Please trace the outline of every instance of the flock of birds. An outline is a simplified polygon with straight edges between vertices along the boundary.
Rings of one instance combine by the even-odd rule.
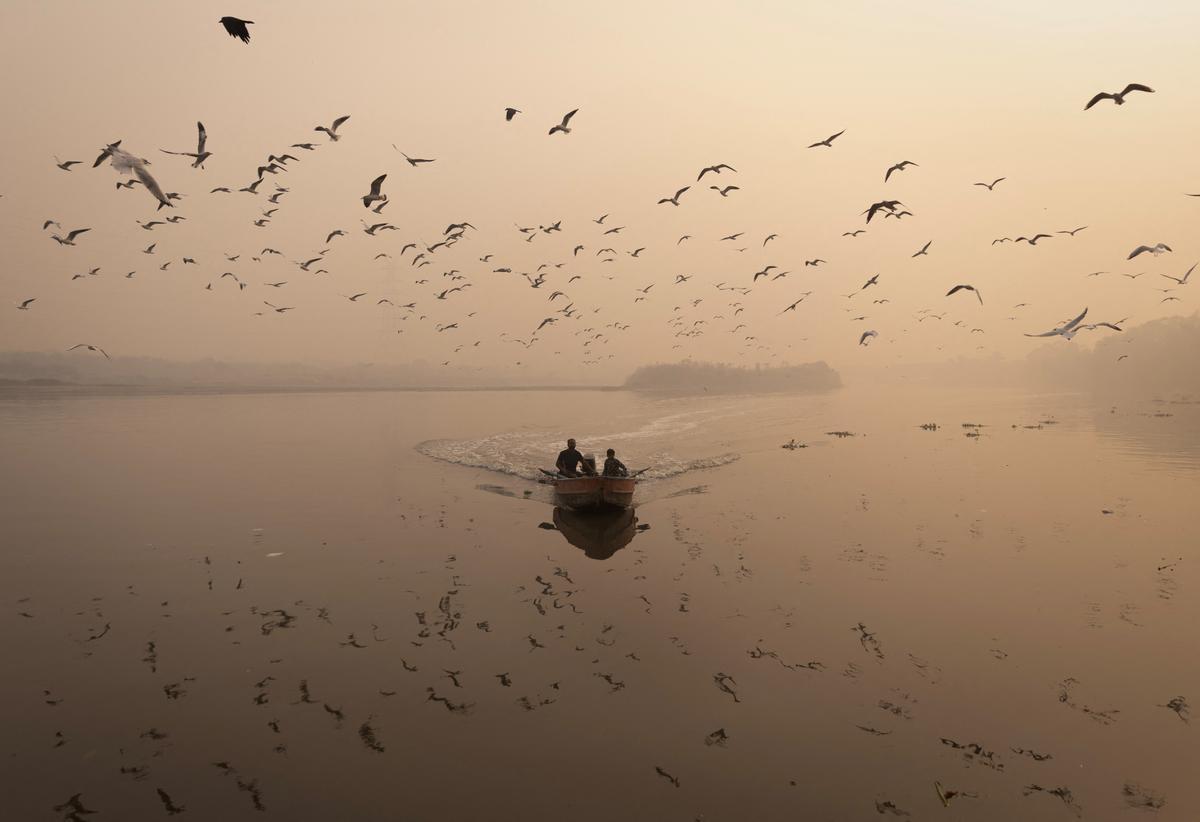
[[[469,331],[480,310],[453,311],[444,303],[459,299],[478,284],[505,276],[534,290],[525,300],[542,300],[547,315],[528,328],[503,331],[493,341],[528,348],[554,346],[554,355],[579,354],[582,365],[595,365],[616,355],[600,353],[616,336],[647,325],[613,317],[614,306],[596,304],[594,295],[573,295],[575,282],[601,278],[614,284],[618,300],[623,287],[630,302],[673,306],[666,324],[672,351],[691,348],[688,341],[707,335],[730,334],[743,356],[750,352],[780,353],[741,314],[797,314],[815,288],[776,298],[771,285],[794,274],[777,263],[709,284],[692,283],[694,273],[669,274],[646,284],[631,284],[602,267],[624,261],[640,261],[657,250],[647,245],[619,248],[627,224],[615,224],[608,213],[594,217],[592,226],[567,229],[561,219],[514,227],[526,243],[560,234],[567,240],[531,271],[486,252],[472,262],[448,253],[467,241],[478,242],[479,231],[469,219],[449,223],[435,243],[413,238],[377,249],[374,261],[407,260],[413,273],[412,286],[427,288],[424,295],[409,293],[401,299],[363,289],[340,295],[353,303],[372,303],[381,309],[399,312],[399,322],[426,322],[437,335],[450,335],[441,365],[459,364],[456,355],[492,342],[479,333],[464,341],[459,335]],[[333,241],[349,236],[349,230],[339,226],[323,233],[320,250],[292,257],[268,244],[256,253],[225,254],[224,269],[242,265],[242,270],[224,270],[203,286],[210,291],[227,279],[239,290],[259,295],[255,316],[281,316],[303,308],[267,295],[291,285],[289,277],[252,278],[244,271],[243,254],[259,265],[272,256],[291,261],[297,271],[310,277],[331,274]],[[343,139],[349,114],[313,128],[325,140],[294,142],[282,151],[268,153],[246,186],[213,186],[209,196],[243,193],[266,201],[251,225],[268,230],[290,188],[280,182],[302,157]],[[91,167],[107,163],[123,177],[117,189],[145,188],[155,202],[156,211],[173,210],[169,217],[136,221],[139,227],[150,232],[188,219],[175,211],[186,194],[165,190],[150,170],[150,161],[127,150],[119,139],[104,146]],[[853,336],[862,347],[881,337],[872,314],[891,302],[885,279],[877,272],[856,289],[839,295],[851,322],[860,324]],[[721,162],[701,168],[694,180],[657,199],[657,205],[680,209],[702,184],[723,199],[736,196],[742,187],[727,181],[739,173],[732,164]],[[381,215],[392,201],[388,192],[388,172],[371,179],[360,199],[367,219],[360,219],[362,234],[378,245],[387,233],[403,231]],[[1069,341],[1078,331],[1122,331],[1122,319],[1083,324],[1088,308],[1070,312],[1050,331],[1025,333],[1030,337],[1061,337]],[[863,227],[844,232],[841,237],[855,239],[883,222],[914,216],[901,200],[884,198],[866,206]],[[213,156],[204,124],[198,121],[195,151],[160,149],[164,154],[189,158],[191,169],[202,170]],[[65,230],[56,219],[46,219],[42,230],[56,229],[49,238],[65,248],[86,245],[88,226]],[[1074,237],[1088,226],[995,239],[991,245],[1025,243],[1031,246],[1063,236]],[[1150,87],[1133,82],[1118,92],[1100,92],[1087,102],[1085,111],[1107,99],[1121,107],[1132,92],[1154,93]],[[228,16],[218,21],[230,36],[249,45],[252,21]],[[943,297],[969,293],[981,309],[985,300],[978,282],[950,282]],[[744,253],[748,248],[745,230],[715,238],[716,249]],[[556,140],[571,134],[578,107],[547,129]],[[1162,302],[1181,301],[1175,290],[1187,285],[1190,270],[1182,276],[1162,273],[1175,284],[1163,290]],[[1172,252],[1169,244],[1158,242],[1133,248],[1127,259]],[[921,165],[908,159],[888,165],[882,175],[884,183]],[[972,334],[986,333],[985,322],[974,314],[951,322]],[[930,305],[915,312],[914,321],[943,320],[948,312]],[[846,129],[809,144],[808,149],[835,150]],[[392,144],[408,166],[415,170],[437,162],[436,158],[411,156]],[[94,342],[74,343],[66,349],[109,354]],[[971,183],[991,193],[1007,176]],[[67,173],[82,162],[54,157],[56,167]],[[929,258],[934,241],[929,239],[910,257]],[[504,121],[512,123],[523,110],[510,106],[502,108]],[[102,267],[94,265],[71,280],[99,277]],[[36,310],[37,295],[22,298],[17,309]],[[757,242],[760,252],[781,236],[773,231]],[[805,270],[828,264],[823,256],[803,261]],[[865,307],[863,293],[873,287],[878,297]],[[572,323],[574,343],[558,327]],[[197,265],[196,256],[183,256],[179,265]],[[673,245],[695,240],[691,234],[681,234]],[[157,267],[166,272],[174,260],[166,260]],[[440,278],[423,271],[427,266],[440,273]],[[780,300],[773,311],[767,301]],[[153,256],[156,243],[144,250]],[[1142,272],[1124,275],[1136,280]]]

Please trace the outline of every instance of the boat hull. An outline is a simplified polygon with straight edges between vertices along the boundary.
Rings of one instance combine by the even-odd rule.
[[[626,509],[632,506],[637,479],[623,477],[580,477],[576,478],[559,478],[554,481],[556,505],[575,511],[614,509]]]

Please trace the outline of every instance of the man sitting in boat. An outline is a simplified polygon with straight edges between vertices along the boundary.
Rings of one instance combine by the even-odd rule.
[[[556,463],[556,468],[559,474],[566,477],[577,477],[587,475],[594,475],[594,468],[590,468],[583,456],[576,448],[576,442],[573,437],[567,440],[567,448],[559,453]]]
[[[616,458],[614,449],[611,448],[607,450],[607,457],[604,464],[603,471],[603,476],[608,477],[624,477],[628,476],[628,470],[626,466]]]

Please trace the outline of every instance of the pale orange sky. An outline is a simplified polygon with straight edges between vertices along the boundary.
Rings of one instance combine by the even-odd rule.
[[[607,3],[444,4],[265,2],[226,4],[9,2],[0,7],[4,111],[0,222],[7,263],[0,284],[0,350],[61,350],[80,341],[101,345],[115,356],[400,363],[421,358],[484,374],[519,367],[608,382],[647,362],[693,358],[751,363],[824,359],[845,371],[975,353],[1016,357],[1047,343],[1024,338],[1090,307],[1089,319],[1142,321],[1196,310],[1188,288],[1160,294],[1200,256],[1192,228],[1200,212],[1197,152],[1200,62],[1192,41],[1200,16],[1195,4],[1042,3],[800,4]],[[134,221],[164,217],[145,190],[116,190],[113,170],[89,168],[101,145],[116,139],[144,158],[165,190],[186,194],[175,210],[187,221],[145,232]],[[208,194],[214,186],[244,187],[268,154],[308,140],[320,146],[251,194]],[[479,228],[418,271],[398,254],[405,242],[435,243],[448,223],[466,219]],[[886,197],[902,200],[914,217],[873,222],[854,240],[867,204]],[[158,149],[192,150],[197,118],[205,123],[213,156],[200,171]],[[1157,91],[1082,111],[1091,94],[1130,83],[1143,82]],[[716,290],[716,282],[745,286],[768,263],[791,273],[744,296]],[[92,230],[73,247],[58,247],[40,227],[45,219]],[[991,245],[992,238],[1083,227],[1087,231],[1029,245]],[[378,217],[357,199],[385,171],[391,203]],[[225,13],[255,20],[249,46],[229,38],[216,22]],[[276,182],[291,188],[267,228],[254,227]],[[315,257],[331,229],[342,228],[317,276],[290,262]],[[564,231],[525,243],[515,228],[558,221]],[[466,274],[473,287],[439,302],[451,268]],[[1132,247],[1161,241],[1175,253],[1125,261]],[[528,349],[512,343],[552,315],[560,318]],[[547,297],[564,290],[583,316],[565,319]],[[351,114],[336,145],[311,129]],[[739,169],[696,184],[698,169],[720,161]],[[364,216],[401,229],[368,238],[359,228]],[[559,263],[535,291],[519,273]],[[547,129],[576,107],[572,134],[547,136]],[[986,305],[965,294],[943,296],[957,282],[977,285]],[[265,300],[296,308],[283,316],[254,316]],[[391,145],[436,163],[410,169]],[[902,159],[920,164],[883,181],[885,168]],[[804,147],[845,128],[831,150]],[[922,308],[948,312],[943,321],[914,321]],[[655,202],[690,184],[678,208]],[[53,156],[85,161],[68,173],[55,168]],[[703,335],[676,338],[673,316]],[[376,303],[417,301],[416,315]],[[814,292],[793,313],[777,313],[807,290]],[[741,187],[725,199],[707,188],[716,183]],[[867,327],[880,333],[867,349],[856,344]],[[604,245],[618,249],[613,264],[595,256]],[[846,299],[876,272],[880,285]],[[249,260],[269,245],[284,256]],[[1005,176],[993,192],[971,185]],[[98,266],[100,275],[72,281],[70,276]],[[239,292],[224,270],[250,284]],[[504,106],[524,112],[506,124]],[[928,257],[910,255],[932,239]],[[338,295],[368,292],[357,304]]]

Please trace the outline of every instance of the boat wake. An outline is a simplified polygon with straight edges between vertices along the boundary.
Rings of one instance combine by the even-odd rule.
[[[540,468],[552,468],[554,458],[563,447],[564,437],[561,432],[541,431],[535,432],[521,431],[501,433],[470,440],[428,440],[417,445],[416,450],[428,457],[449,463],[492,471],[502,474],[535,481],[544,478]],[[662,480],[694,471],[718,467],[738,460],[740,455],[732,452],[700,457],[684,456],[674,453],[667,446],[668,442],[677,443],[682,435],[700,427],[706,415],[692,411],[663,416],[631,431],[597,434],[581,433],[578,438],[581,443],[612,443],[619,447],[619,456],[631,471],[648,468],[639,478],[649,480]],[[584,447],[583,453],[594,452],[599,462],[603,462],[603,450]]]

